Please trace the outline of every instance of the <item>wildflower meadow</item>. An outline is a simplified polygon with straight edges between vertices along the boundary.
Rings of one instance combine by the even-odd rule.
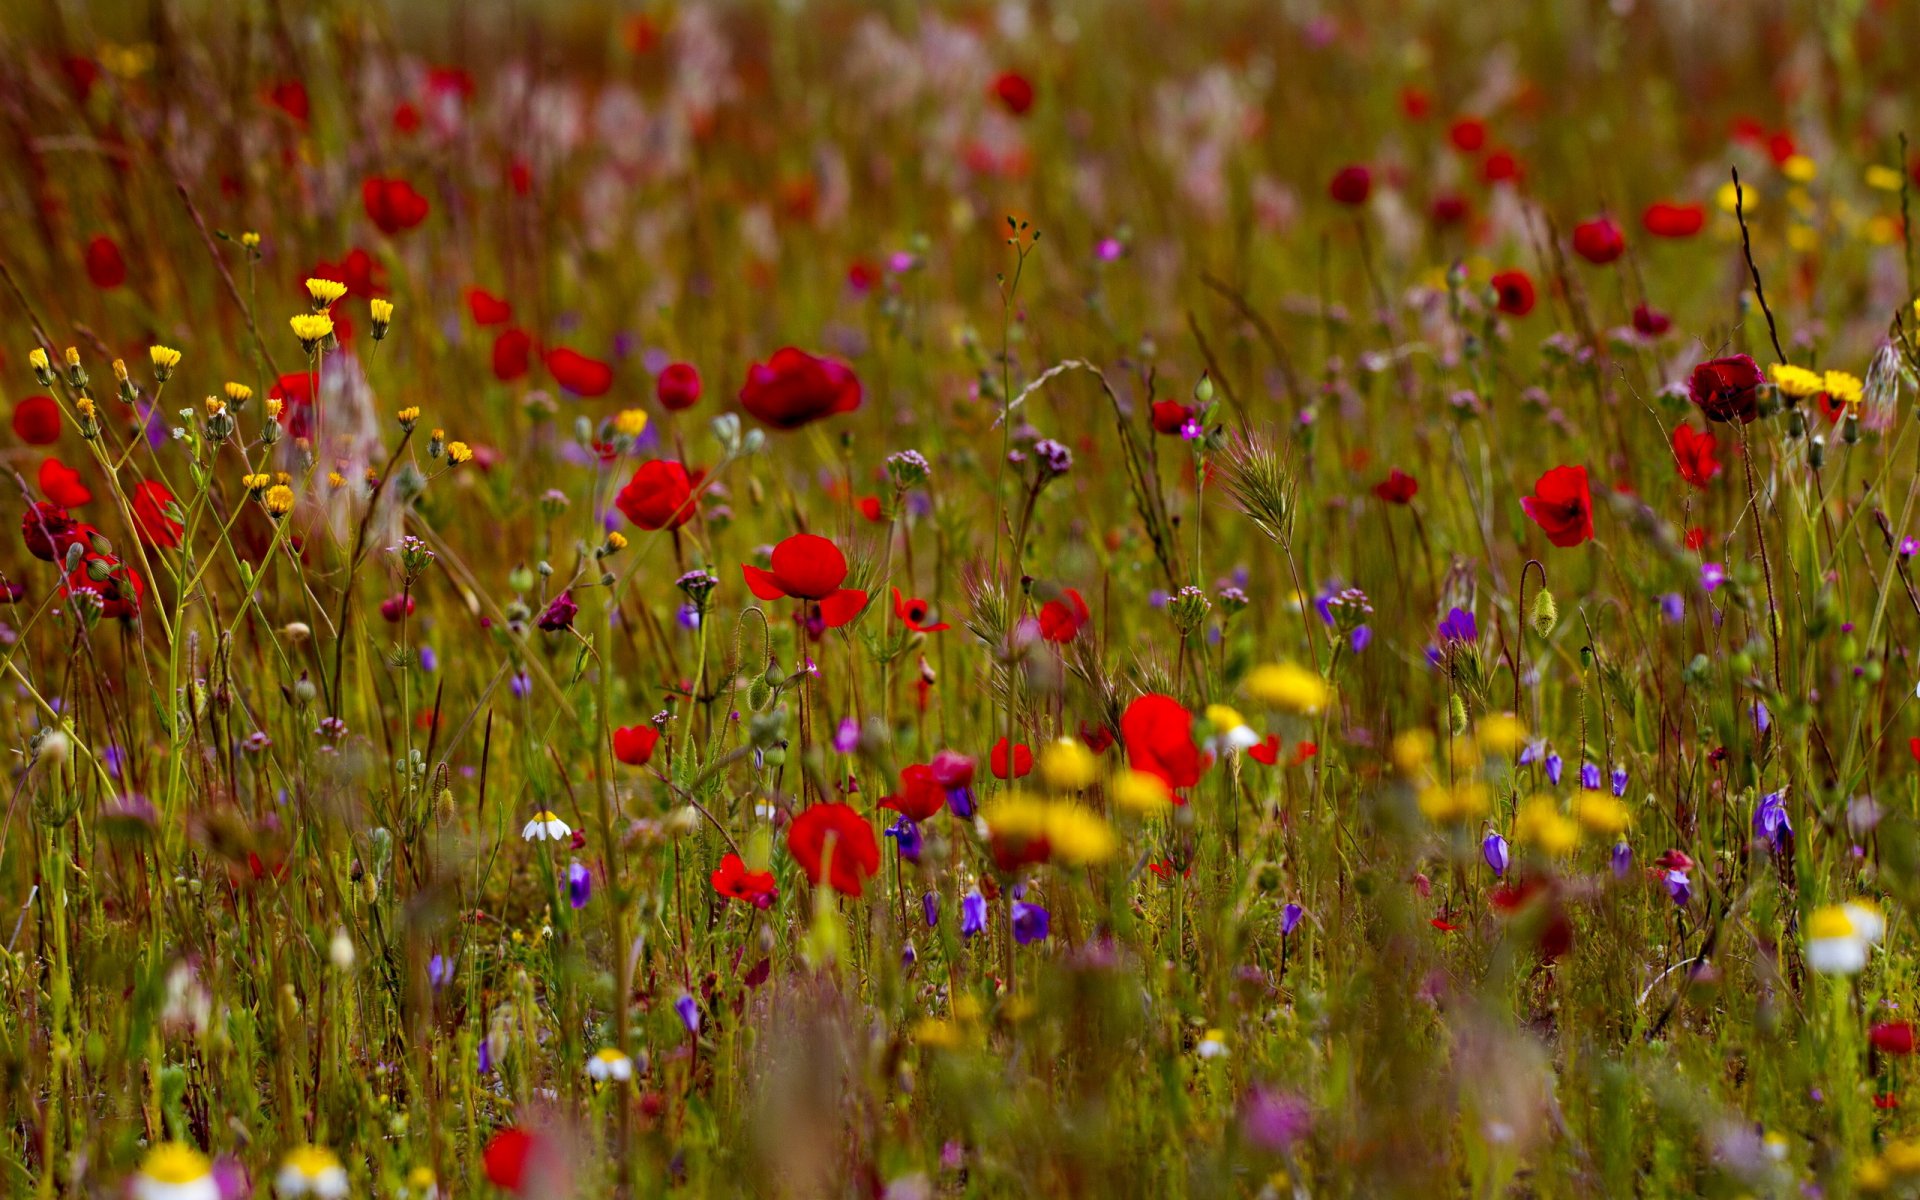
[[[0,29],[0,644],[0,1196],[173,1200],[501,1197],[1843,1197],[1920,1195],[1920,968],[1920,266],[1910,222],[1920,184],[1920,7],[1905,0],[720,2],[12,1]]]

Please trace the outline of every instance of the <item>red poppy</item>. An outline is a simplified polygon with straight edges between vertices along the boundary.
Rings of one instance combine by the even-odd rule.
[[[1496,295],[1496,306],[1499,312],[1514,317],[1525,317],[1535,306],[1536,294],[1533,282],[1523,270],[1508,270],[1494,274],[1489,281]]]
[[[362,191],[363,203],[368,216],[381,231],[390,236],[412,229],[424,221],[430,209],[428,199],[405,180],[373,177],[364,181]]]
[[[1837,399],[1829,392],[1823,391],[1815,395],[1815,406],[1822,416],[1830,425],[1837,424],[1847,411],[1848,406],[1845,401]]]
[[[1319,749],[1317,743],[1310,741],[1302,741],[1297,744],[1289,765],[1300,766],[1318,755]]]
[[[1657,337],[1666,333],[1671,327],[1671,319],[1665,314],[1641,302],[1632,311],[1632,324],[1636,332],[1648,337]]]
[[[129,619],[137,615],[144,593],[144,582],[139,573],[116,558],[88,551],[64,578],[61,590],[63,595],[71,598],[86,593],[99,602],[101,616],[108,618]]]
[[[642,464],[616,496],[615,505],[637,527],[650,531],[679,528],[694,516],[697,508],[695,497],[702,473],[689,473],[679,461],[654,459]]]
[[[1424,120],[1431,112],[1431,97],[1426,91],[1416,86],[1408,85],[1402,89],[1399,99],[1402,112],[1410,120]]]
[[[1718,442],[1713,434],[1697,432],[1687,425],[1682,424],[1675,427],[1672,438],[1672,448],[1679,474],[1689,484],[1704,491],[1721,470],[1723,465],[1714,457]]]
[[[990,769],[994,777],[1004,780],[1009,779],[1009,740],[1003,736],[993,746],[989,757]],[[1031,772],[1033,765],[1033,754],[1031,748],[1024,744],[1014,744],[1011,749],[1012,778],[1023,778]]]
[[[858,500],[858,508],[863,518],[871,523],[882,523],[888,518],[882,502],[878,496],[868,495]]]
[[[1872,1025],[1868,1039],[1874,1049],[1891,1056],[1908,1056],[1914,1053],[1916,1043],[1913,1025],[1906,1022],[1889,1022]]]
[[[1482,179],[1489,184],[1508,182],[1518,184],[1524,180],[1525,168],[1518,158],[1510,151],[1503,149],[1488,154],[1482,165]]]
[[[1439,226],[1450,226],[1459,224],[1465,221],[1469,214],[1469,205],[1466,198],[1456,193],[1445,193],[1433,198],[1429,210],[1432,221]]]
[[[392,125],[396,131],[404,135],[410,135],[418,132],[422,124],[421,113],[416,105],[407,101],[402,101],[395,107],[392,118]]]
[[[488,1179],[496,1186],[518,1195],[555,1195],[565,1193],[564,1171],[545,1139],[516,1127],[508,1127],[497,1132],[489,1141],[483,1153],[483,1166]]]
[[[797,815],[788,827],[787,843],[789,851],[816,886],[822,882],[823,871],[830,887],[843,894],[855,897],[862,896],[865,881],[879,872],[880,858],[878,846],[868,821],[848,805],[837,803],[816,804]]]
[[[1486,125],[1481,119],[1470,117],[1464,117],[1456,120],[1449,129],[1449,140],[1456,149],[1466,153],[1477,153],[1484,147],[1486,140]]]
[[[1188,406],[1172,400],[1162,400],[1153,402],[1151,409],[1151,424],[1156,433],[1164,435],[1178,435],[1186,423],[1193,415],[1193,410]]]
[[[1248,748],[1246,752],[1248,757],[1261,764],[1271,766],[1278,762],[1282,742],[1277,734],[1269,734],[1264,741]]]
[[[508,300],[495,296],[479,286],[469,286],[464,291],[464,298],[470,314],[476,324],[484,326],[506,323],[512,319],[512,305]]]
[[[723,856],[720,866],[710,874],[710,880],[715,892],[725,898],[745,900],[763,909],[769,906],[777,894],[774,874],[770,871],[749,871],[738,853],[729,852]]]
[[[356,247],[349,250],[338,263],[321,261],[308,273],[311,277],[335,281],[347,286],[349,294],[368,298],[385,295],[387,291],[386,272],[382,263],[364,248]],[[305,296],[304,282],[307,275],[297,281],[301,296]]]
[[[463,102],[471,101],[476,93],[476,83],[471,73],[463,67],[442,65],[430,68],[427,77],[427,87],[431,95],[454,97]]]
[[[1771,134],[1766,141],[1769,155],[1776,164],[1783,164],[1797,153],[1797,145],[1790,134],[1783,130]]]
[[[869,594],[863,590],[842,588],[848,569],[844,555],[830,539],[810,534],[796,534],[782,541],[771,553],[771,570],[743,563],[743,575],[750,590],[760,599],[771,600],[784,596],[818,603],[823,623],[833,629],[851,622],[865,606]]]
[[[61,430],[61,417],[58,405],[51,397],[40,395],[23,398],[15,407],[12,417],[12,428],[20,439],[30,445],[48,445],[58,440]]]
[[[1077,589],[1068,588],[1061,593],[1060,597],[1043,605],[1037,617],[1043,640],[1063,644],[1072,642],[1090,618],[1090,611]]]
[[[880,801],[880,807],[895,811],[916,822],[928,820],[943,809],[947,802],[947,789],[928,764],[911,764],[900,771],[901,788],[898,794],[887,796]]]
[[[608,364],[579,353],[569,348],[561,347],[548,352],[545,359],[548,370],[562,387],[578,396],[595,397],[602,395],[611,389],[614,377],[612,367]]]
[[[117,288],[125,282],[128,272],[119,247],[112,238],[101,235],[91,239],[85,252],[85,266],[89,279],[95,287],[103,290]]]
[[[173,549],[179,545],[184,525],[166,514],[167,507],[174,501],[174,496],[163,484],[148,480],[136,484],[131,499],[131,507],[137,532],[145,544]]]
[[[1686,238],[1694,236],[1702,229],[1705,217],[1704,206],[1697,204],[1679,204],[1663,201],[1648,206],[1643,214],[1643,226],[1650,235],[1665,238]]]
[[[1437,917],[1430,920],[1430,925],[1437,930],[1444,933],[1457,931],[1460,926],[1442,917]]]
[[[1330,197],[1343,205],[1356,206],[1364,204],[1370,195],[1372,181],[1371,172],[1363,165],[1347,165],[1336,172],[1330,181],[1328,189]]]
[[[1192,740],[1192,714],[1176,700],[1163,694],[1147,693],[1132,701],[1121,718],[1121,736],[1127,750],[1129,765],[1135,770],[1156,776],[1175,789],[1188,787],[1197,782],[1211,760]]]
[[[946,621],[928,625],[927,619],[930,614],[930,605],[922,598],[905,598],[898,587],[893,587],[895,615],[912,631],[924,634],[949,630],[950,626]]]
[[[1596,265],[1605,265],[1617,260],[1625,251],[1624,235],[1617,224],[1608,217],[1602,216],[1578,223],[1573,230],[1573,249],[1583,258]]]
[[[1523,497],[1521,503],[1525,513],[1540,526],[1552,544],[1564,548],[1579,545],[1593,537],[1592,508],[1587,470],[1582,466],[1558,466],[1543,474],[1536,483],[1533,494]]]
[[[1013,71],[1006,71],[997,76],[992,87],[992,95],[1014,116],[1022,116],[1030,110],[1034,102],[1035,92],[1033,85],[1024,75]]]
[[[293,372],[280,375],[269,391],[269,399],[281,401],[282,407],[278,421],[288,434],[296,438],[304,438],[310,433],[310,415],[312,404],[312,377],[303,372]]]
[[[1388,477],[1373,488],[1373,495],[1386,502],[1403,505],[1408,504],[1419,489],[1416,478],[1396,468],[1391,470]]]
[[[493,373],[500,382],[510,382],[524,377],[528,374],[533,346],[531,337],[524,329],[510,328],[497,336],[492,347],[491,362]]]
[[[1702,549],[1707,543],[1709,539],[1708,531],[1703,527],[1695,526],[1688,529],[1684,536],[1683,543],[1687,549],[1695,551]]]
[[[1757,395],[1762,379],[1761,371],[1751,357],[1740,354],[1711,360],[1696,365],[1689,379],[1689,397],[1709,420],[1720,422],[1738,421],[1747,425],[1758,417]]]
[[[50,457],[42,462],[38,472],[38,482],[41,491],[50,502],[64,508],[79,507],[92,499],[91,491],[82,481],[79,473],[56,458]]]
[[[699,400],[702,392],[702,382],[696,367],[684,362],[675,362],[663,369],[658,379],[656,389],[657,398],[663,407],[671,411],[678,411],[690,408]]]
[[[660,740],[661,735],[658,729],[651,725],[614,728],[612,736],[613,753],[617,761],[628,766],[641,767],[648,763]]]
[[[1079,740],[1095,755],[1102,755],[1114,742],[1114,733],[1104,724],[1091,725],[1083,719],[1078,725]]]
[[[791,346],[776,351],[766,363],[753,365],[738,397],[748,413],[777,430],[792,430],[833,414],[855,411],[861,403],[861,384],[850,367],[834,359],[817,357]]]
[[[43,561],[64,563],[68,547],[77,542],[85,542],[93,527],[74,521],[65,508],[40,500],[29,505],[23,516],[21,527],[23,543],[31,555]]]
[[[296,79],[274,81],[267,89],[266,98],[268,103],[303,125],[308,122],[310,114],[310,99],[308,91],[302,82]]]

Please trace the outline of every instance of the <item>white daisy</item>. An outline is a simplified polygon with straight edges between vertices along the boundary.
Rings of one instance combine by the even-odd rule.
[[[207,1158],[191,1146],[178,1142],[165,1142],[150,1150],[133,1180],[131,1191],[132,1200],[220,1200],[220,1192]]]
[[[552,840],[557,842],[571,837],[572,829],[551,810],[542,810],[534,815],[523,829],[523,838],[528,841]]]
[[[633,1064],[631,1058],[617,1049],[609,1047],[600,1050],[587,1062],[586,1070],[590,1077],[598,1082],[618,1081],[625,1082],[633,1077]]]
[[[323,1148],[309,1145],[295,1149],[286,1156],[275,1178],[275,1189],[281,1197],[313,1196],[323,1200],[342,1200],[349,1195],[349,1182],[346,1170],[336,1155]]]

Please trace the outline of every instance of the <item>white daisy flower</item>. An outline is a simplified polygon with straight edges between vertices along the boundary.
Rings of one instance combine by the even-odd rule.
[[[220,1190],[213,1176],[209,1160],[193,1147],[179,1142],[167,1142],[151,1148],[133,1180],[130,1194],[133,1200],[220,1200]]]
[[[1227,705],[1213,704],[1205,708],[1204,716],[1214,729],[1214,734],[1206,740],[1204,748],[1219,758],[1230,752],[1241,751],[1260,744],[1263,739],[1245,720],[1238,711]]]
[[[309,1145],[292,1150],[283,1160],[275,1179],[276,1192],[282,1197],[312,1196],[324,1200],[342,1200],[349,1195],[349,1182],[347,1172],[337,1156],[324,1148]]]
[[[1863,970],[1866,964],[1869,945],[1878,938],[1884,927],[1884,921],[1870,908],[1852,904],[1827,906],[1815,911],[1807,921],[1806,962],[1814,972],[1828,975],[1851,976]],[[1862,914],[1856,920],[1855,909]]]
[[[551,810],[542,810],[534,815],[523,829],[523,839],[530,841],[552,840],[558,841],[570,838],[573,830]]]
[[[633,1074],[633,1063],[630,1057],[615,1048],[609,1047],[600,1050],[587,1062],[586,1070],[590,1077],[597,1082],[624,1082],[631,1079]]]
[[[1208,1029],[1197,1045],[1196,1052],[1203,1059],[1223,1058],[1228,1052],[1224,1033],[1218,1029]]]

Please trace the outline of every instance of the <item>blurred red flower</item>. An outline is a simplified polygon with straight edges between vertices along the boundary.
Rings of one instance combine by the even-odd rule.
[[[1909,1056],[1915,1052],[1915,1034],[1913,1026],[1906,1022],[1888,1022],[1874,1024],[1870,1029],[1869,1040],[1873,1048],[1883,1054],[1894,1056]]]
[[[1679,474],[1689,485],[1704,490],[1721,471],[1722,465],[1715,457],[1717,439],[1712,433],[1694,431],[1689,425],[1682,424],[1675,427],[1672,437],[1672,448]]]
[[[1533,282],[1525,272],[1520,270],[1506,270],[1494,274],[1489,281],[1495,293],[1497,311],[1510,316],[1522,317],[1531,312],[1536,302],[1536,294]]]
[[[120,248],[113,239],[104,235],[99,235],[91,239],[85,252],[85,266],[88,277],[95,287],[103,290],[117,288],[125,282],[128,272]]]
[[[900,772],[900,791],[881,800],[879,806],[899,813],[916,822],[928,820],[943,809],[947,802],[947,789],[928,764],[910,764]]]
[[[1700,232],[1704,224],[1705,214],[1703,206],[1696,204],[1679,204],[1663,201],[1650,204],[1643,213],[1643,226],[1650,235],[1665,238],[1689,238]]]
[[[766,364],[754,364],[738,397],[748,413],[777,430],[792,430],[833,414],[855,411],[861,403],[862,393],[859,381],[849,366],[831,358],[817,357],[791,346],[776,351]]]
[[[1553,545],[1565,548],[1579,545],[1593,537],[1591,496],[1587,472],[1583,466],[1558,466],[1543,474],[1536,483],[1533,494],[1523,497],[1521,503],[1524,510],[1541,528]]]
[[[1121,718],[1121,737],[1127,751],[1129,764],[1134,770],[1157,776],[1174,789],[1189,787],[1197,782],[1211,760],[1192,740],[1192,714],[1174,698],[1158,693],[1145,693],[1131,702]]]
[[[1370,195],[1372,182],[1371,172],[1364,166],[1355,164],[1343,167],[1334,174],[1328,186],[1329,195],[1337,202],[1345,205],[1356,206],[1364,204]]]
[[[166,509],[175,499],[168,488],[156,481],[144,480],[135,486],[131,499],[131,506],[136,530],[144,543],[169,549],[179,546],[184,524],[166,515]]]
[[[1671,327],[1671,319],[1665,314],[1642,303],[1635,307],[1632,313],[1632,324],[1637,333],[1650,337],[1655,337],[1665,334]]]
[[[1720,422],[1738,421],[1747,425],[1757,418],[1758,389],[1762,381],[1761,370],[1750,356],[1740,354],[1707,361],[1696,366],[1689,379],[1689,397],[1709,420]]]
[[[615,728],[612,735],[613,752],[617,761],[628,766],[641,767],[648,763],[661,737],[660,731],[651,725]]]
[[[512,319],[512,306],[510,302],[494,295],[479,286],[470,286],[464,289],[463,295],[471,317],[476,324],[484,326],[506,323]]]
[[[1624,235],[1617,224],[1608,217],[1600,216],[1580,223],[1574,227],[1572,240],[1574,251],[1584,259],[1596,265],[1605,265],[1617,260],[1625,251]]]
[[[368,216],[379,229],[390,236],[415,228],[425,220],[429,211],[429,201],[409,183],[399,179],[372,177],[364,181],[362,188],[363,203]]]
[[[1374,487],[1373,492],[1376,497],[1388,503],[1404,505],[1409,503],[1420,488],[1416,478],[1397,468],[1393,468],[1387,478]]]
[[[1193,414],[1193,410],[1188,406],[1173,400],[1162,400],[1153,402],[1151,409],[1151,424],[1156,433],[1164,435],[1178,435],[1183,427]]]
[[[1031,82],[1022,74],[1012,71],[1006,71],[997,76],[992,87],[992,94],[1009,112],[1016,116],[1025,115],[1031,108],[1035,99],[1035,91]]]
[[[854,897],[862,896],[865,882],[879,871],[880,854],[869,822],[848,805],[837,803],[815,804],[797,815],[788,828],[787,843],[789,851],[817,887],[824,877],[833,890]]]
[[[1060,597],[1043,605],[1037,617],[1043,640],[1062,644],[1071,643],[1090,618],[1090,610],[1078,591],[1069,587],[1061,593]]]
[[[15,406],[12,416],[12,428],[20,439],[30,445],[47,445],[58,441],[62,425],[59,407],[51,397],[43,395],[25,397]]]
[[[493,373],[500,382],[511,382],[526,376],[529,370],[533,345],[531,336],[520,328],[510,328],[497,336],[492,347],[491,362]]]
[[[950,625],[945,622],[928,624],[927,619],[930,613],[930,607],[925,599],[904,597],[899,588],[894,586],[893,593],[895,614],[911,631],[923,633],[941,632],[949,629]]]
[[[595,397],[602,395],[611,389],[614,378],[613,368],[605,362],[589,357],[569,348],[561,347],[548,352],[545,359],[548,370],[562,387],[578,396]]]
[[[1004,780],[1009,779],[1009,740],[1002,736],[992,747],[989,758],[991,773],[997,778]],[[1024,744],[1014,744],[1011,750],[1012,778],[1023,778],[1031,772],[1033,765],[1033,754],[1031,748]]]
[[[720,866],[710,874],[710,882],[716,893],[727,898],[745,900],[762,908],[768,907],[777,892],[774,874],[770,871],[750,871],[737,853],[729,852],[723,856]]]
[[[49,457],[42,462],[38,472],[38,483],[41,491],[48,501],[63,508],[77,507],[91,501],[91,490],[83,483],[78,472],[57,458]]]
[[[267,87],[266,98],[268,103],[303,125],[309,121],[311,107],[309,93],[302,81],[295,79],[286,79],[273,82]]]
[[[692,407],[700,398],[702,391],[702,383],[696,367],[684,362],[675,362],[663,369],[657,381],[656,394],[662,406],[671,411],[680,411]]]

